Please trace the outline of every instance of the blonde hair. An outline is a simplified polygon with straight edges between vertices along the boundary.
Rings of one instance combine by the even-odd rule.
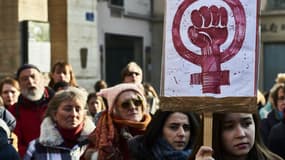
[[[278,73],[276,78],[275,81],[277,83],[285,83],[285,73]]]
[[[45,114],[45,117],[51,117],[54,121],[53,116],[55,112],[56,114],[58,107],[59,109],[60,104],[64,101],[70,100],[74,100],[75,99],[79,101],[82,106],[86,107],[87,98],[87,94],[88,95],[86,91],[82,89],[74,87],[69,87],[66,89],[58,91],[50,101],[48,105],[48,107]]]
[[[266,101],[264,96],[260,91],[259,89],[257,92],[257,104],[261,103],[259,104],[264,105],[265,105]]]

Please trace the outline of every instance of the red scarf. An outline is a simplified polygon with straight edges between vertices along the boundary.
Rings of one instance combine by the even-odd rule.
[[[109,115],[107,111],[104,111],[98,121],[96,127],[95,131],[94,131],[89,135],[89,139],[93,144],[95,147],[99,152],[98,160],[111,159],[115,157],[115,158],[119,159],[119,158],[116,152],[117,152],[114,145],[115,142],[117,137],[115,136],[119,134],[116,127],[115,128],[114,123],[118,125],[126,125],[140,131],[145,131],[146,127],[150,121],[151,120],[151,116],[147,114],[144,115],[142,122],[134,122],[126,120],[120,120],[112,118],[110,114]]]
[[[76,128],[72,129],[65,129],[59,126],[58,127],[58,131],[59,131],[61,135],[64,140],[64,145],[70,148],[71,148],[78,143],[78,139],[80,136],[81,132],[83,129],[84,123],[79,124]]]

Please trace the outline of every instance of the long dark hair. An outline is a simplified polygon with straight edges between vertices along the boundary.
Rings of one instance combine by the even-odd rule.
[[[281,160],[283,159],[270,151],[264,144],[260,135],[259,128],[260,128],[259,119],[257,113],[253,113],[253,118],[255,125],[255,141],[253,146],[251,150],[249,151],[247,159],[250,160],[256,159],[257,160]],[[222,142],[221,137],[222,139],[222,129],[223,123],[225,116],[228,113],[214,113],[213,116],[213,144],[214,155],[213,156],[214,158],[220,160],[224,159],[224,154]],[[203,135],[203,127],[201,127],[199,134],[198,140],[199,142],[195,145],[192,153],[189,159],[190,160],[195,160],[195,156],[203,142],[202,143]]]
[[[144,137],[144,142],[147,147],[150,148],[155,144],[157,139],[162,136],[162,133],[163,127],[166,121],[169,116],[178,111],[166,111],[158,110],[153,117],[152,120],[148,126]],[[191,132],[190,136],[190,140],[186,148],[191,148],[196,137],[197,137],[197,133],[199,125],[199,117],[195,113],[189,112],[180,112],[186,115],[188,115],[187,116],[190,122],[190,132]]]

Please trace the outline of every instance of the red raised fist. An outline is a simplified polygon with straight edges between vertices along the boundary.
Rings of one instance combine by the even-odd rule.
[[[212,55],[219,54],[220,52],[220,45],[224,43],[226,41],[228,34],[227,25],[228,21],[228,17],[226,9],[223,7],[218,8],[215,6],[210,6],[210,8],[205,6],[204,6],[197,10],[193,10],[191,14],[191,18],[193,25],[194,26],[189,27],[188,31],[188,35],[193,44],[197,45],[198,47],[202,49],[202,54],[205,55]]]

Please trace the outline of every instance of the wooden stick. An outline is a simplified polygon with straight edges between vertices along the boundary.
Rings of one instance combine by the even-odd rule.
[[[203,113],[204,119],[203,124],[204,122],[204,127],[203,132],[204,130],[203,137],[203,141],[204,145],[212,147],[212,133],[213,123],[212,125],[213,121],[213,116],[212,112],[205,112]]]

